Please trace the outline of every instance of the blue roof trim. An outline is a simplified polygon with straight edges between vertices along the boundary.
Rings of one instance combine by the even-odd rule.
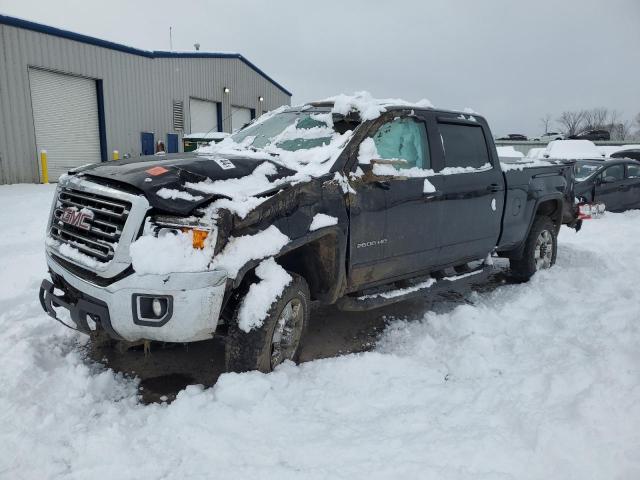
[[[235,59],[240,60],[287,95],[292,96],[292,93],[282,86],[254,64],[247,59],[242,55],[237,53],[191,52],[149,51],[135,48],[109,41],[37,23],[21,19],[0,14],[0,24],[21,28],[55,36],[121,52],[148,58],[212,58]]]

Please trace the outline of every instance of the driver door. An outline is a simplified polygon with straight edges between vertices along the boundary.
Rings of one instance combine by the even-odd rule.
[[[626,201],[626,193],[629,189],[624,180],[624,164],[619,164],[608,167],[599,175],[599,179],[595,189],[595,201],[604,203],[607,211],[618,211],[624,209]]]

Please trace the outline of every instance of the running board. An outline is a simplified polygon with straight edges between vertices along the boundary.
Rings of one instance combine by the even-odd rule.
[[[458,288],[462,285],[467,285],[483,282],[493,270],[493,265],[483,265],[479,268],[465,273],[437,278],[430,277],[403,288],[393,288],[357,296],[353,295],[348,295],[339,299],[336,303],[337,308],[344,311],[365,311],[379,308],[418,297],[450,291],[454,288]]]

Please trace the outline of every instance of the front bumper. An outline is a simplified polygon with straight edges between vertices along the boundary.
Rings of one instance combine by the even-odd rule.
[[[148,340],[171,342],[193,342],[212,338],[217,326],[226,286],[227,273],[220,270],[200,272],[174,273],[159,275],[140,275],[135,272],[107,286],[98,286],[68,271],[48,254],[47,263],[54,277],[60,277],[55,285],[47,280],[43,281],[40,290],[40,300],[44,310],[51,316],[59,320],[54,308],[62,307],[67,309],[78,330],[87,333],[91,331],[89,319],[100,324],[112,337],[129,341]],[[172,307],[169,319],[152,326],[147,321],[140,321],[137,314],[134,295],[160,296],[172,298]],[[63,290],[64,296],[55,295],[54,288]]]

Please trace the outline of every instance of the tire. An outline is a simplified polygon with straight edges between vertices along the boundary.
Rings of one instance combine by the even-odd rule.
[[[227,371],[234,372],[242,372],[256,370],[267,373],[286,360],[298,361],[301,341],[308,326],[310,315],[309,288],[304,278],[297,274],[288,272],[292,276],[292,280],[286,287],[278,299],[272,303],[262,326],[254,329],[247,333],[238,327],[238,310],[243,301],[240,301],[233,315],[233,320],[229,326],[226,340],[225,353],[225,366]],[[283,346],[281,341],[276,344],[277,336],[277,328],[280,334],[280,340],[288,337],[291,341]],[[290,308],[290,320],[279,321],[285,313],[285,307]],[[289,321],[293,322],[289,326],[290,335],[282,335]]]
[[[525,243],[521,258],[514,258],[510,259],[511,274],[516,280],[524,282],[529,280],[538,270],[549,268],[555,264],[557,253],[557,228],[549,217],[543,216],[538,216],[535,219]]]

